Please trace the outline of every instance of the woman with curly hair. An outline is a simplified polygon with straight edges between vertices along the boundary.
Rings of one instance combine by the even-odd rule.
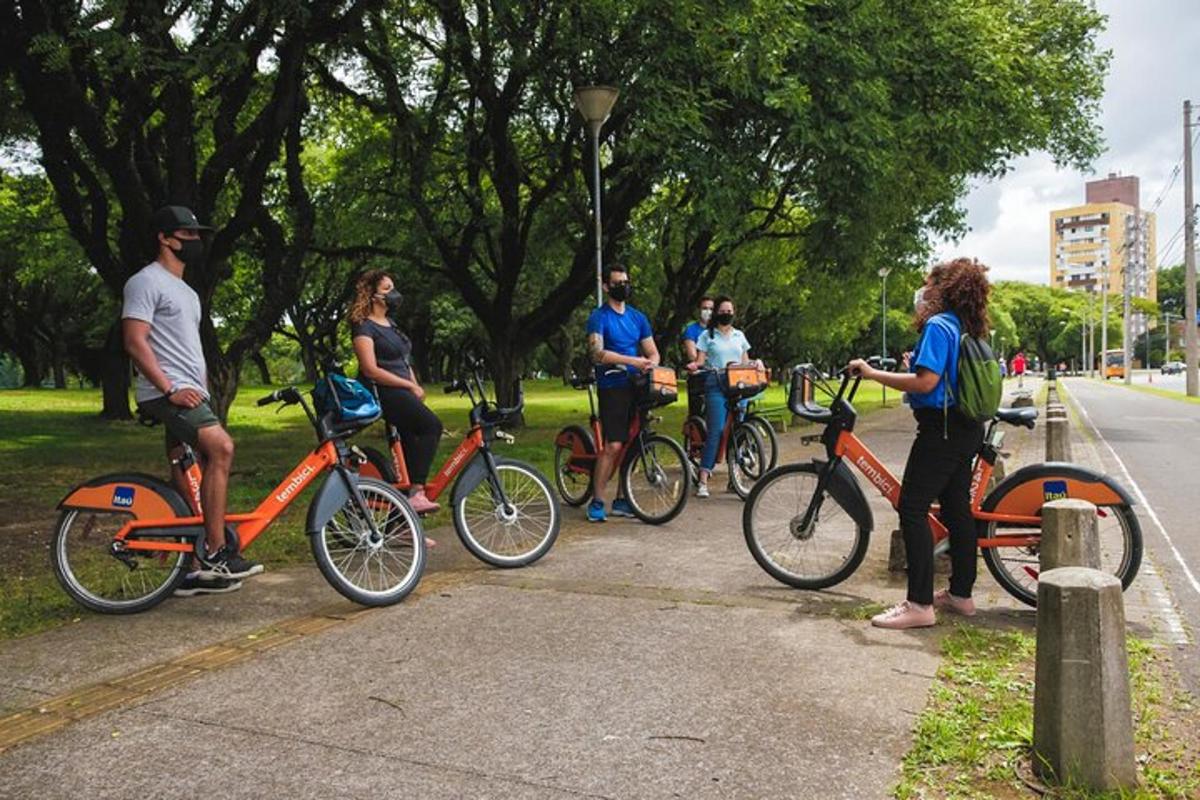
[[[359,364],[359,379],[378,394],[385,419],[398,430],[403,446],[410,478],[414,487],[409,499],[414,511],[423,514],[438,510],[439,506],[426,496],[424,486],[436,452],[443,424],[424,402],[425,392],[409,362],[412,346],[410,339],[394,325],[388,314],[398,312],[402,302],[401,293],[395,289],[393,278],[381,269],[365,271],[357,280],[355,294],[349,312],[354,350]]]
[[[906,600],[871,619],[876,627],[903,629],[935,625],[935,608],[969,617],[976,612],[971,596],[977,568],[976,529],[970,506],[971,460],[982,442],[983,425],[956,411],[956,401],[959,346],[962,334],[985,339],[989,327],[987,304],[990,289],[985,266],[972,259],[960,258],[934,266],[923,288],[915,294],[915,323],[921,335],[906,373],[879,371],[860,359],[850,362],[850,371],[906,393],[917,422],[917,435],[907,460],[902,483],[899,513],[907,560],[908,584]],[[940,501],[941,517],[949,529],[952,571],[948,588],[934,593],[933,539],[927,516],[933,501]]]

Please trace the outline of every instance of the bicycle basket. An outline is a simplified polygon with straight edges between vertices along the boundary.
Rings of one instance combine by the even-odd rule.
[[[634,379],[635,395],[641,406],[651,408],[663,406],[676,402],[678,395],[677,378],[673,369],[662,367],[654,367],[650,371],[636,375]]]
[[[336,422],[347,423],[368,423],[378,418],[381,413],[381,408],[374,394],[358,381],[337,373],[331,373],[318,382],[312,391],[314,406],[319,417],[330,413]]]
[[[748,398],[759,394],[766,389],[768,383],[767,372],[754,366],[728,366],[722,373],[722,388],[727,396],[738,398]]]

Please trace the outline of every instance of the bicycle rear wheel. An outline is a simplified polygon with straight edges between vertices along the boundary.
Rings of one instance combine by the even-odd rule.
[[[862,527],[849,516],[832,495],[825,495],[819,512],[807,529],[800,527],[803,517],[814,497],[821,469],[810,463],[784,465],[767,473],[752,489],[743,513],[743,531],[748,548],[758,564],[775,579],[790,586],[803,589],[821,589],[835,585],[846,579],[858,568],[867,550],[870,531]]]
[[[568,425],[559,432],[555,440],[555,481],[556,487],[563,501],[573,507],[581,506],[591,497],[593,490],[593,473],[596,461],[596,449],[591,436],[583,427],[576,425]]]
[[[369,606],[391,605],[403,599],[419,582],[425,564],[426,552],[424,533],[420,520],[403,495],[391,485],[372,478],[359,478],[358,489],[377,532],[372,531],[367,519],[353,497],[349,498],[319,532],[311,536],[311,546],[317,565],[328,582],[341,594],[352,601]]]
[[[130,514],[89,509],[68,509],[62,513],[54,532],[51,558],[55,575],[65,591],[78,603],[94,611],[110,614],[128,614],[148,610],[170,596],[191,565],[192,552],[116,550],[114,535],[132,518]],[[155,541],[178,543],[193,541],[186,536],[155,537]]]
[[[454,507],[455,527],[465,547],[479,559],[494,566],[508,568],[525,566],[538,560],[549,551],[557,537],[560,525],[559,508],[548,481],[532,466],[520,462],[497,459],[495,479],[489,474],[469,491],[464,493]]]
[[[753,427],[759,434],[763,442],[764,465],[763,470],[764,474],[777,466],[779,453],[778,437],[772,425],[766,418],[756,414],[750,414],[745,417],[744,423]]]
[[[657,434],[644,436],[626,458],[621,468],[621,485],[622,493],[639,519],[650,524],[664,524],[678,515],[686,505],[691,479],[691,470],[686,456],[681,446],[669,437]]]
[[[1097,523],[1101,555],[1101,569],[1121,579],[1123,589],[1128,588],[1137,574],[1142,556],[1143,544],[1139,521],[1129,505],[1097,505]],[[1040,556],[1040,548],[1035,544],[1021,547],[981,547],[983,559],[996,581],[1015,598],[1028,605],[1036,607]],[[1000,527],[995,521],[978,523],[979,539],[1001,536],[1041,536],[1041,526],[1020,528],[1007,525]]]
[[[727,448],[727,462],[729,473],[729,483],[737,495],[743,500],[747,499],[756,481],[766,473],[763,441],[754,427],[740,423],[735,423]]]

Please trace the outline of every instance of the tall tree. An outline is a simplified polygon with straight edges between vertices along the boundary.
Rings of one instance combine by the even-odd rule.
[[[14,0],[0,4],[0,64],[19,89],[21,103],[36,127],[39,160],[55,190],[62,216],[96,270],[114,295],[153,252],[149,218],[156,207],[170,202],[190,206],[202,220],[217,223],[205,266],[185,276],[201,297],[203,314],[201,331],[216,408],[223,415],[234,396],[241,361],[264,343],[297,290],[299,267],[312,232],[312,205],[303,179],[301,126],[307,107],[305,80],[308,54],[315,45],[334,39],[355,27],[370,2],[202,2],[66,3],[47,0]],[[212,303],[217,286],[232,274],[231,257],[251,235],[259,240],[262,255],[254,307],[222,346],[213,320]],[[103,416],[128,418],[128,367],[115,320],[105,349]]]

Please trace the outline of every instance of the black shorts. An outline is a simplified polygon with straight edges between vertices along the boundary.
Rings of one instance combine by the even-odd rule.
[[[199,432],[202,428],[220,424],[219,420],[212,409],[209,400],[205,400],[193,409],[175,405],[166,396],[146,400],[138,405],[139,410],[163,423],[166,430],[167,449],[171,450],[185,442],[193,448],[198,448]]]
[[[598,387],[599,411],[602,432],[606,442],[628,442],[630,424],[634,402],[633,386],[628,385],[612,387]]]

